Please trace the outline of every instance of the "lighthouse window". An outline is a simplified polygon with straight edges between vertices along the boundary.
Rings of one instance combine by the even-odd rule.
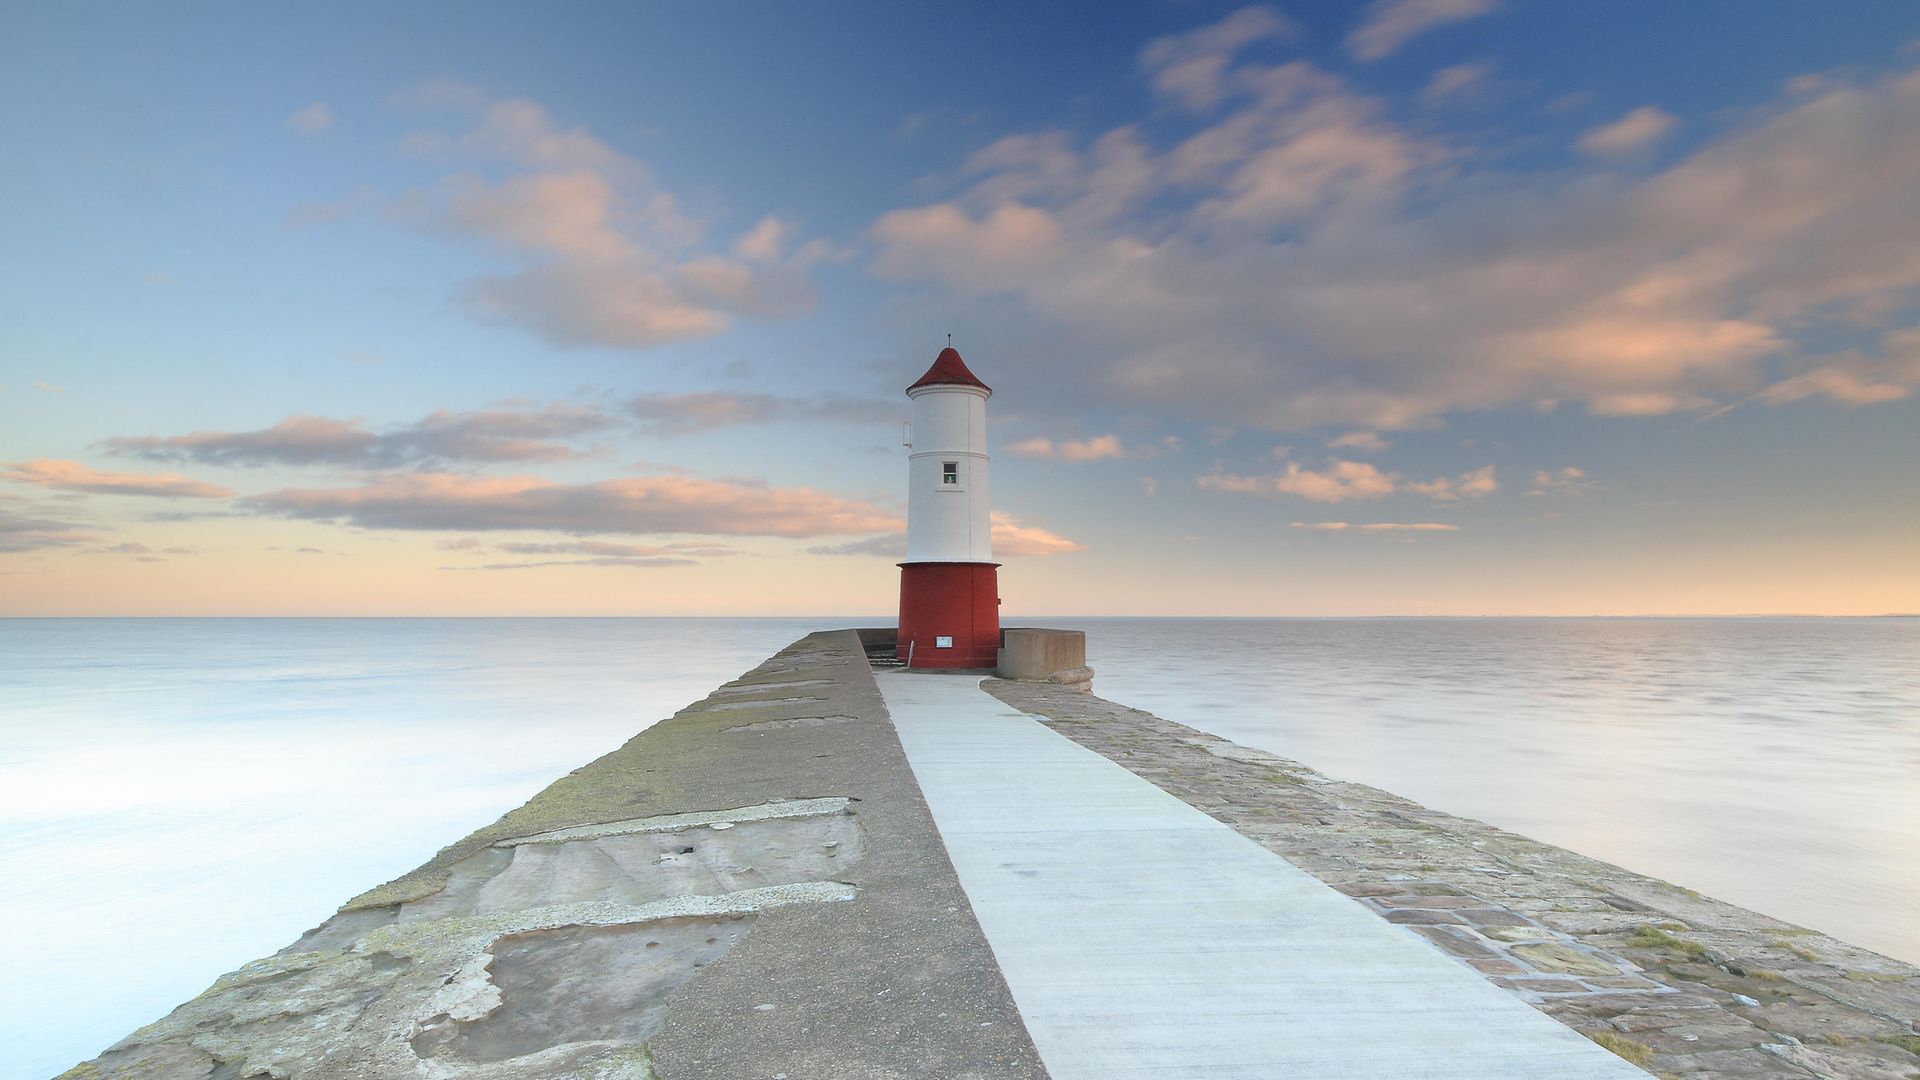
[[[959,481],[958,462],[943,462],[942,467],[941,484],[946,485],[958,485]]]

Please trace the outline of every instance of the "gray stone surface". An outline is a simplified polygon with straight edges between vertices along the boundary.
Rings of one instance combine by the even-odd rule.
[[[986,690],[1233,828],[1392,921],[1403,922],[1458,962],[1659,1076],[1714,1080],[1761,1078],[1920,1078],[1920,969],[1810,931],[1555,847],[1424,807],[1378,789],[1332,780],[1291,759],[1241,746],[1122,705],[1044,683],[989,680]]]
[[[1424,945],[1220,822],[979,690],[977,677],[893,672],[878,678],[890,712],[956,868],[1053,1080],[1265,1080],[1276,1077],[1357,1080],[1631,1080],[1644,1074]]]
[[[414,873],[363,894],[286,950],[224,977],[202,995],[66,1074],[70,1077],[241,1078],[599,1078],[1028,1078],[1045,1076],[913,781],[854,632],[814,634],[612,753],[572,773],[499,821],[452,845]]]

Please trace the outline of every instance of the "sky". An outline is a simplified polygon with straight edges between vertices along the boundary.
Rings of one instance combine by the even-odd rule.
[[[878,615],[895,607],[905,499],[904,391],[949,340],[989,385],[996,551],[1006,614],[1381,615],[1879,614],[1920,609],[1920,5],[1885,2],[1297,0],[1288,3],[904,4],[12,5],[0,47],[0,615]]]

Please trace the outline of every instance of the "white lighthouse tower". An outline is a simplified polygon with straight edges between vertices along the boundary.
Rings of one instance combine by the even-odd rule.
[[[909,476],[907,555],[902,567],[898,656],[912,668],[993,668],[1000,642],[996,562],[992,561],[985,403],[993,392],[966,367],[958,352],[949,346],[906,392],[914,404]]]

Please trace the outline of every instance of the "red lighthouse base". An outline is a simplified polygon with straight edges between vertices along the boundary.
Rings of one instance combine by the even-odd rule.
[[[897,657],[912,669],[995,668],[1000,641],[996,563],[921,562],[899,564],[902,570]]]

